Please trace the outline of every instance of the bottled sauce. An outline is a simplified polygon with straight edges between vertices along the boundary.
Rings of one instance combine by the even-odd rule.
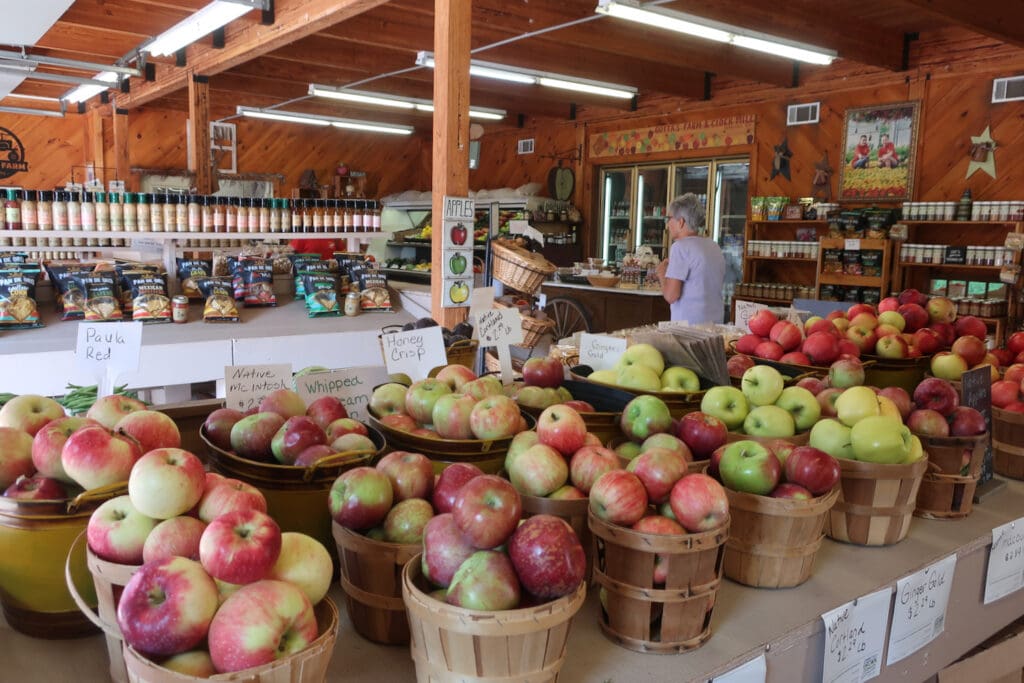
[[[82,228],[81,203],[81,194],[77,192],[66,193],[67,197],[67,209],[68,231],[75,233],[75,237],[62,237],[61,246],[84,246],[84,238],[80,235]]]
[[[345,206],[344,208],[343,221],[343,232],[352,232],[354,227],[353,219],[354,217],[354,213],[350,202],[346,200],[343,202]]]
[[[190,231],[190,215],[188,198],[184,195],[179,194],[174,196],[175,204],[175,215],[174,230],[178,233]],[[169,231],[170,227],[164,227]]]
[[[216,234],[225,232],[225,228],[227,201],[227,197],[210,197],[216,202],[213,208],[213,230]]]
[[[103,192],[96,192],[93,196],[95,230],[98,232],[109,232],[111,227],[110,225],[109,206],[106,200],[106,194]],[[89,245],[109,246],[110,242],[109,238],[90,238]],[[83,223],[85,221],[83,216]]]
[[[289,200],[283,197],[280,201],[280,214],[281,228],[282,232],[292,232],[292,210],[289,204]]]
[[[162,212],[162,231],[169,232],[175,231],[176,222],[176,199],[174,195],[167,193],[162,196],[163,202],[161,206]],[[157,229],[154,223],[154,231]]]
[[[150,202],[151,198],[142,192],[137,195],[136,209],[137,229],[140,232],[148,232],[152,230],[152,216],[153,210]]]
[[[52,204],[53,222],[53,228],[55,232],[66,233],[69,227],[68,206],[68,192],[60,191],[55,193],[55,197]],[[64,237],[55,237],[47,242],[51,246],[62,246]]]
[[[123,197],[122,211],[123,217],[123,227],[124,231],[134,232],[138,229],[137,212],[137,206],[134,201],[134,197],[133,193],[127,192],[122,195]],[[112,208],[112,228],[113,226],[113,214],[114,212]]]
[[[269,213],[269,231],[273,233],[277,233],[281,231],[281,213],[279,207],[280,201],[276,199],[264,200],[271,204],[267,210]]]
[[[376,202],[373,203],[372,220],[372,232],[381,232],[381,219],[379,207],[377,206]]]
[[[370,208],[370,201],[363,201],[362,219],[361,223],[363,231],[370,232],[372,229],[372,212]]]
[[[312,200],[306,199],[302,200],[301,219],[302,232],[305,233],[313,232],[313,226],[312,221],[313,221],[311,204]]]
[[[201,230],[206,233],[214,232],[214,223],[213,219],[215,198],[208,196],[200,196],[201,214]]]
[[[362,216],[362,210],[359,201],[351,201],[352,211],[352,222],[351,231],[357,233],[363,231]]]
[[[322,208],[322,200],[311,200],[312,208],[312,232],[319,233],[324,231]]]
[[[96,214],[96,205],[94,201],[95,194],[88,192],[82,194],[81,212],[82,216],[82,229],[86,232],[95,232],[97,229]],[[81,246],[85,245],[92,246],[98,246],[98,241],[96,237],[83,237],[85,238],[75,240],[75,246]]]
[[[247,230],[251,233],[255,233],[260,231],[260,200],[257,198],[251,198],[248,200],[247,221]]]
[[[36,205],[37,222],[39,231],[52,231],[54,218],[53,213],[53,197],[54,193],[50,191],[40,191]],[[41,246],[50,246],[50,238],[39,238],[36,243]]]
[[[260,233],[266,233],[271,231],[271,215],[270,200],[266,198],[262,198],[257,200],[259,204],[259,214],[258,225]]]
[[[34,231],[38,230],[36,200],[37,193],[33,190],[22,190],[21,214],[22,228],[26,231]],[[33,246],[37,245],[37,239],[34,237],[26,237],[25,242],[26,246]]]
[[[302,232],[303,222],[301,204],[301,199],[295,199],[292,203],[291,221],[290,225],[293,232]]]
[[[17,191],[9,188],[6,192],[6,198],[4,202],[4,225],[5,231],[22,230],[21,213],[21,206],[17,195]],[[24,238],[5,235],[1,243],[16,246],[24,246]]]
[[[203,216],[199,201],[199,197],[195,195],[189,195],[187,202],[187,227],[189,232],[196,233],[201,232],[203,226],[202,221]]]
[[[331,232],[338,233],[342,232],[343,228],[343,220],[344,216],[340,200],[334,199],[336,200],[332,200],[331,217]]]
[[[164,196],[157,194],[150,195],[151,200],[150,209],[150,230],[153,232],[163,232],[165,229],[164,216],[165,218],[164,201]],[[140,231],[142,226],[140,224]]]
[[[123,205],[121,202],[121,194],[117,193],[111,193],[107,194],[108,202],[109,227],[112,232],[121,232],[125,231]],[[123,238],[111,238],[108,242],[112,245],[117,246],[123,245]]]
[[[238,231],[238,220],[240,204],[238,198],[227,198],[227,202],[225,208],[225,228],[227,233],[233,233]]]

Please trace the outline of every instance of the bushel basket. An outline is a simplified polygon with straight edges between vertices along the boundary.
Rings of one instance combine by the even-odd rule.
[[[879,464],[839,458],[841,470],[839,497],[829,513],[825,527],[826,533],[832,539],[858,545],[881,546],[897,543],[906,537],[917,502],[918,491],[928,464],[926,457],[909,464]]]
[[[1024,414],[1006,410],[993,406],[991,410],[992,414],[992,435],[993,471],[1003,476],[1015,479],[1024,479]]]

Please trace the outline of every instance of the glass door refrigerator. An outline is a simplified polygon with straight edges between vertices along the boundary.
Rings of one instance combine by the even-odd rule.
[[[632,251],[636,251],[642,246],[650,247],[655,256],[661,258],[667,256],[667,234],[665,230],[665,210],[669,201],[668,194],[669,166],[642,166],[637,168],[636,179],[636,213],[634,221],[634,238]]]
[[[610,266],[622,261],[623,256],[631,251],[636,239],[632,230],[636,166],[620,168],[607,168],[601,170],[601,236],[599,246],[601,258]]]

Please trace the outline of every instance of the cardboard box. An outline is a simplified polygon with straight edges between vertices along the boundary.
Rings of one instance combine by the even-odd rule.
[[[1024,679],[1024,618],[1013,623],[972,650],[959,660],[937,674],[938,683],[1022,683]]]

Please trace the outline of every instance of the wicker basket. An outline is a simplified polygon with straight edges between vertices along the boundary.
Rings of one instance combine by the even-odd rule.
[[[500,611],[476,611],[451,606],[428,595],[431,589],[421,575],[420,558],[418,554],[407,563],[403,572],[403,594],[409,617],[412,653],[418,683],[497,682],[547,683],[555,681],[565,657],[568,637],[572,619],[582,606],[586,595],[586,585],[583,581],[575,593],[534,607]]]
[[[332,530],[337,546],[341,567],[341,585],[346,595],[347,612],[356,631],[369,640],[384,644],[409,644],[409,627],[402,595],[402,570],[405,564],[422,549],[422,544],[401,544],[376,541],[333,522]]]
[[[1015,479],[1024,479],[1024,414],[992,407],[992,433],[993,471],[1003,476]]]
[[[908,533],[922,478],[927,468],[927,460],[923,458],[913,463],[896,465],[871,463],[839,458],[841,468],[840,495],[828,516],[825,528],[827,535],[832,539],[859,545],[878,546],[890,545],[903,540]]]
[[[839,495],[838,487],[828,493],[809,500],[784,499],[726,490],[732,520],[724,567],[725,575],[736,582],[753,587],[780,588],[798,586],[811,577],[815,558],[824,537],[822,531],[829,512]]]
[[[729,536],[729,521],[713,531],[683,535],[659,535],[642,533],[607,523],[591,514],[587,519],[595,541],[593,579],[605,594],[598,624],[608,638],[625,648],[642,652],[671,654],[688,651],[701,646],[711,635],[710,621],[722,575],[726,541]],[[668,564],[664,587],[654,585],[654,567],[659,556]]]
[[[487,373],[500,373],[501,367],[499,359],[494,351],[487,351],[484,355],[484,368]],[[513,374],[513,380],[522,379],[521,372],[524,362],[514,357],[511,359],[514,376]]]
[[[520,292],[531,295],[535,293],[544,281],[556,271],[557,267],[538,254],[530,252],[520,247],[507,245],[492,241],[493,269],[492,274],[495,279]]]
[[[946,474],[941,473],[938,466],[934,463],[929,462],[929,471],[924,474],[917,497],[917,503],[914,514],[924,518],[946,520],[959,519],[969,515],[973,507],[973,498],[978,482],[978,477]]]

